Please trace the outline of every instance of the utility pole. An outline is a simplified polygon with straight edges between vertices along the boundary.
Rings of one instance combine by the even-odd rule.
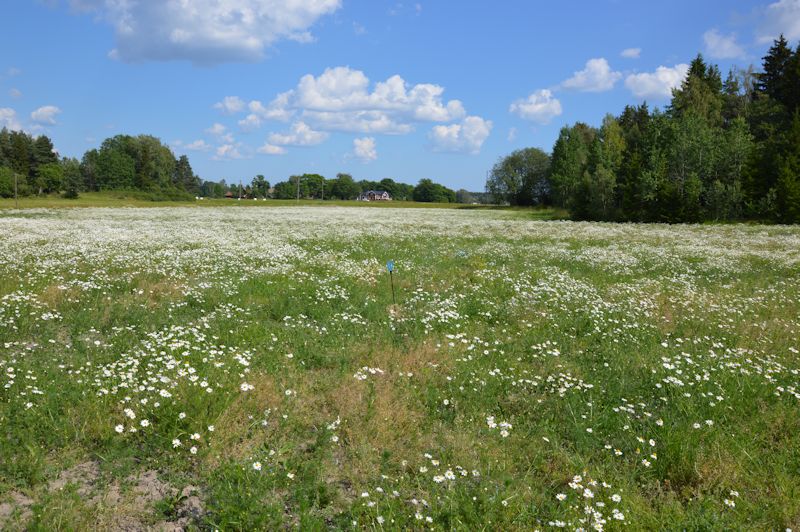
[[[18,203],[18,175],[15,171],[14,174],[14,189],[15,205],[15,209],[19,210]]]
[[[324,203],[324,187],[325,179],[323,176],[321,183],[321,199]]]
[[[296,176],[297,188],[296,199],[297,203],[299,203],[300,195],[300,176]]]

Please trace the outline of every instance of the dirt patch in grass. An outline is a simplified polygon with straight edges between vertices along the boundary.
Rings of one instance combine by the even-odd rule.
[[[175,488],[164,482],[159,477],[159,472],[152,470],[148,470],[135,477],[127,479],[135,483],[133,488],[134,500],[134,505],[143,509],[149,505],[170,495],[174,496],[178,493]]]
[[[6,530],[6,525],[15,521],[22,529],[32,515],[30,508],[34,503],[32,499],[21,493],[16,491],[11,491],[7,497],[8,501],[0,504],[0,529]]]
[[[83,497],[87,496],[93,489],[100,475],[100,470],[98,464],[92,461],[85,461],[59,473],[57,478],[48,484],[48,491],[53,492],[62,490],[66,487],[73,484],[77,485],[77,493]]]
[[[94,461],[84,461],[64,470],[41,491],[29,497],[19,492],[11,492],[0,505],[0,529],[23,529],[31,524],[33,516],[31,509],[37,502],[43,504],[43,514],[37,517],[41,522],[32,523],[40,527],[125,531],[168,530],[173,531],[184,530],[201,521],[205,511],[202,490],[189,484],[181,490],[164,481],[159,471],[149,470],[129,477],[122,482],[116,481],[105,483],[98,463]]]
[[[105,493],[92,500],[93,504],[102,503],[105,510],[97,525],[98,529],[121,531],[141,531],[150,530],[173,531],[185,530],[194,523],[198,523],[205,512],[201,489],[189,484],[181,490],[162,480],[159,471],[148,470],[126,478],[126,483],[133,486],[128,490],[121,490],[118,483],[112,484]]]

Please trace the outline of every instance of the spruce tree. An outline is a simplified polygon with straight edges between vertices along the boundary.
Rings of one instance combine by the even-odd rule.
[[[800,109],[794,112],[792,123],[786,138],[785,149],[779,163],[776,195],[778,212],[778,221],[785,223],[800,223]]]
[[[687,75],[680,88],[673,91],[673,97],[669,109],[670,114],[677,119],[688,113],[692,113],[700,117],[711,126],[718,126],[722,124],[722,115],[723,103],[722,84],[717,66],[708,66],[700,53],[692,62]]]
[[[781,34],[779,39],[775,40],[767,54],[763,59],[763,72],[757,75],[758,82],[757,89],[779,103],[785,105],[788,87],[786,81],[786,76],[792,56],[792,52],[785,37]]]
[[[200,187],[200,180],[194,173],[188,158],[186,155],[181,155],[175,165],[175,169],[173,179],[173,185],[177,188],[193,194],[198,194]]]

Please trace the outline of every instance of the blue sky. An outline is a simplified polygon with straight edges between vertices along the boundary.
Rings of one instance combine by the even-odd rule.
[[[800,37],[800,0],[765,2],[703,0],[662,3],[622,0],[559,2],[465,0],[461,1],[307,0],[4,0],[0,52],[0,125],[50,135],[61,155],[78,156],[114,134],[153,134],[190,159],[196,172],[207,180],[248,181],[259,172],[275,183],[294,173],[315,172],[331,177],[346,171],[358,179],[392,178],[412,184],[427,176],[454,188],[482,190],[487,171],[498,158],[519,147],[536,146],[549,151],[562,125],[582,121],[597,125],[607,111],[618,114],[626,104],[665,105],[671,87],[680,83],[688,62],[700,51],[726,73],[730,66],[758,65],[773,38],[783,31],[794,45]]]

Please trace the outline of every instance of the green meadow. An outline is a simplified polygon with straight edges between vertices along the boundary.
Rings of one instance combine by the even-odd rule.
[[[25,210],[13,210],[13,199],[0,203],[0,528],[11,530],[254,530],[258,529],[607,530],[783,530],[800,528],[800,228],[787,226],[614,224],[546,220],[557,213],[502,209],[453,209],[355,208],[351,202],[328,207],[272,201],[204,200],[175,206],[85,193],[65,210],[66,200],[23,198]],[[394,259],[395,305],[385,264]]]

